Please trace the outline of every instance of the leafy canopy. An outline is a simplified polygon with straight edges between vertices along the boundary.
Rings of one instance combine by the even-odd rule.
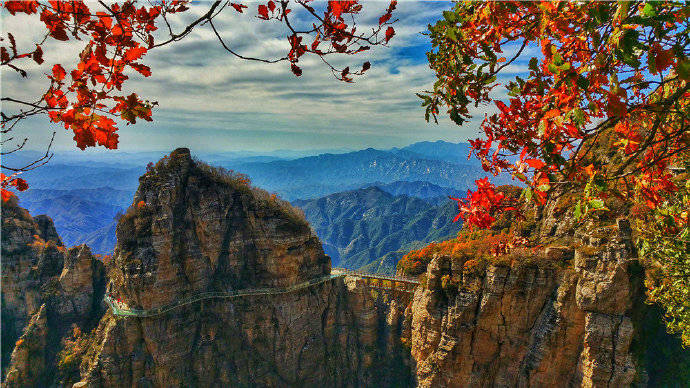
[[[526,199],[541,206],[556,187],[578,188],[583,193],[575,211],[581,216],[591,211],[604,210],[602,199],[611,196],[626,198],[638,197],[653,208],[678,188],[672,183],[670,167],[690,148],[688,125],[690,82],[690,7],[684,2],[524,2],[503,1],[499,2],[459,2],[429,29],[433,47],[427,58],[438,79],[433,89],[419,95],[426,109],[426,119],[436,118],[444,108],[451,120],[461,126],[471,118],[470,108],[491,103],[498,109],[497,113],[486,116],[481,125],[484,137],[469,141],[486,170],[493,174],[508,173],[529,187],[523,192]],[[516,209],[496,195],[492,183],[482,180],[476,193],[469,192],[467,200],[458,199],[460,215],[468,225],[487,227],[494,219],[495,211]],[[525,78],[503,76],[533,51],[538,52],[526,62],[530,74]],[[505,86],[506,98],[496,89]]]

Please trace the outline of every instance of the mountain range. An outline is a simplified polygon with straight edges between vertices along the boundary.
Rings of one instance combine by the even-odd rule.
[[[119,214],[123,214],[128,203],[123,199],[126,194],[131,202],[131,194],[125,191],[104,187],[96,189],[74,190],[30,190],[21,197],[21,204],[35,214],[45,214],[53,219],[57,230],[66,246],[73,246],[85,243],[89,245],[95,253],[106,253],[111,252],[115,244],[115,231],[114,227]]]
[[[406,147],[381,150],[371,148],[357,151],[323,154],[291,158],[301,154],[283,151],[268,155],[249,153],[218,153],[203,155],[215,164],[249,175],[253,185],[275,193],[302,208],[336,264],[352,268],[366,266],[373,271],[390,272],[399,258],[411,249],[434,240],[454,235],[461,226],[450,222],[455,214],[455,205],[446,197],[460,195],[473,185],[473,181],[486,175],[477,161],[467,159],[469,144],[437,141],[416,143]],[[57,230],[67,246],[87,243],[95,253],[110,253],[115,245],[116,217],[129,206],[147,161],[156,159],[161,152],[144,153],[58,154],[46,165],[24,174],[32,187],[20,195],[21,206],[25,207],[33,214],[45,214],[54,219]],[[24,159],[30,159],[33,155],[23,155]]]
[[[410,249],[403,249],[454,236],[460,230],[461,224],[452,222],[456,209],[455,203],[447,199],[439,204],[433,204],[420,198],[403,195],[393,195],[373,185],[373,187],[333,194],[319,199],[294,201],[293,205],[300,207],[322,243],[325,251],[331,258],[333,265],[349,268],[360,268],[376,262],[374,271],[382,273],[395,273],[395,263]]]
[[[268,162],[236,164],[228,163],[223,166],[249,175],[254,184],[267,190],[276,192],[288,200],[315,198],[341,191],[358,188],[374,182],[386,184],[398,181],[424,181],[440,186],[464,189],[472,186],[474,180],[482,176],[483,171],[478,164],[457,164],[436,159],[425,159],[424,155],[412,154],[399,151],[383,151],[369,148],[364,150],[342,154],[325,154],[292,160],[281,160]]]

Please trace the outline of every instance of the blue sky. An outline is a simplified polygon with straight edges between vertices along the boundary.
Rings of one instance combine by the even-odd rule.
[[[431,87],[434,77],[426,62],[425,54],[430,46],[427,37],[421,33],[452,5],[446,2],[400,1],[394,17],[399,19],[395,26],[397,34],[388,47],[376,47],[362,55],[335,58],[334,63],[358,68],[366,60],[372,61],[372,69],[352,85],[337,81],[317,58],[306,58],[301,63],[305,73],[301,78],[294,77],[285,63],[271,65],[234,59],[224,52],[207,26],[200,27],[183,41],[151,52],[145,58],[144,63],[152,67],[153,75],[148,78],[133,76],[128,87],[148,99],[159,101],[159,106],[154,112],[154,122],[120,127],[121,151],[167,150],[180,146],[187,146],[201,152],[235,151],[268,151],[276,149],[357,149],[369,147],[382,148],[405,145],[422,140],[445,140],[455,142],[477,137],[478,124],[487,108],[478,109],[475,121],[461,128],[444,119],[439,125],[426,123],[415,93]],[[245,15],[239,15],[228,9],[215,20],[225,40],[240,52],[261,57],[274,57],[287,53],[286,33],[280,24],[255,20],[256,3],[246,3],[250,6]],[[55,63],[70,64],[83,46],[71,43],[48,47],[44,65],[30,68],[28,82],[6,72],[2,73],[3,93],[30,94],[45,86],[43,74]],[[17,131],[17,137],[25,135],[31,138],[30,148],[40,149],[55,129],[58,133],[55,149],[60,150],[75,150],[70,132],[51,124],[43,117],[26,121]],[[17,32],[27,45],[37,24],[35,19],[22,19],[3,14],[4,29]],[[360,26],[373,25],[388,3],[380,1],[365,1]],[[206,11],[208,3],[193,5],[191,12],[176,21],[178,27]]]

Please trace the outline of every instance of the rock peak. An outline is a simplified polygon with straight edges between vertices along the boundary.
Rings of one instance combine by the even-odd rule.
[[[330,272],[330,259],[324,254],[320,243],[299,211],[277,197],[250,185],[247,176],[207,165],[190,157],[188,149],[178,149],[159,162],[140,178],[140,184],[132,205],[118,223],[114,264],[124,280],[115,290],[129,305],[146,308],[162,305],[195,293],[212,291],[223,292],[245,288],[286,287],[326,275]]]
[[[191,157],[191,153],[189,149],[185,147],[181,147],[176,149],[171,152],[170,157],[185,157],[183,156]]]

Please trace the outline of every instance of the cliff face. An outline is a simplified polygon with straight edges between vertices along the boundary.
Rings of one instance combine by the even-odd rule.
[[[156,386],[403,386],[442,387],[497,386],[562,386],[609,387],[678,384],[674,370],[687,371],[690,358],[660,329],[659,318],[641,306],[640,269],[636,263],[630,227],[624,219],[595,222],[577,228],[550,203],[537,225],[527,228],[549,247],[541,251],[528,251],[481,265],[477,251],[464,259],[435,253],[414,293],[372,290],[362,278],[330,277],[330,261],[303,217],[287,204],[246,184],[242,176],[214,169],[192,159],[187,149],[176,150],[143,176],[131,207],[118,223],[116,250],[107,265],[107,293],[132,309],[150,310],[203,294],[265,289],[261,295],[205,299],[179,305],[157,317],[117,316],[105,308],[106,270],[86,246],[64,249],[48,218],[32,218],[14,203],[3,204],[3,358],[12,354],[3,386]]]
[[[690,355],[681,348],[678,340],[663,333],[661,317],[644,304],[644,294],[641,290],[642,271],[636,261],[629,223],[625,220],[589,223],[575,230],[565,217],[561,223],[553,222],[552,207],[546,207],[547,214],[536,231],[543,241],[562,239],[573,232],[569,244],[547,248],[539,254],[526,251],[519,255],[488,263],[485,269],[477,268],[473,258],[472,263],[440,254],[433,256],[423,277],[424,281],[417,289],[407,319],[411,328],[409,338],[412,356],[416,364],[416,377],[420,387],[540,386],[621,387],[688,383],[685,369]],[[665,344],[656,348],[655,342]]]
[[[82,380],[90,386],[124,386],[143,385],[166,386],[354,386],[380,378],[371,370],[376,360],[377,341],[358,325],[370,303],[356,297],[340,278],[288,293],[204,300],[179,307],[160,316],[147,318],[104,316],[95,335],[95,350],[82,364]],[[330,274],[330,262],[306,222],[288,205],[244,184],[242,180],[194,161],[186,149],[178,149],[142,177],[132,207],[117,226],[118,241],[112,262],[110,292],[131,307],[148,309],[174,302],[199,293],[265,288],[281,289]]]
[[[51,220],[44,216],[32,217],[13,200],[3,204],[2,249],[3,268],[2,297],[2,327],[3,373],[6,386],[17,386],[46,385],[61,378],[54,367],[62,341],[74,327],[86,330],[100,317],[100,307],[105,283],[102,263],[94,258],[86,246],[76,247],[68,250],[63,247]]]
[[[16,341],[32,315],[37,312],[42,303],[41,286],[50,278],[60,274],[63,264],[63,247],[51,221],[43,216],[32,218],[27,211],[17,206],[16,199],[2,203],[2,339],[2,354],[3,368],[8,365],[9,355]]]

